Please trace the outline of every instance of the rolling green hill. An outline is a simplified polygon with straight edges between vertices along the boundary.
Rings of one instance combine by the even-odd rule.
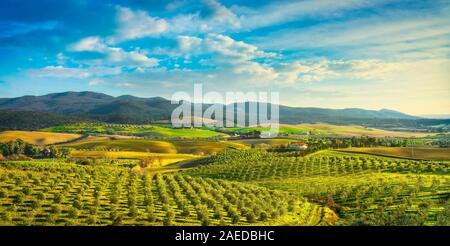
[[[249,150],[223,153],[205,159],[201,162],[197,161],[195,167],[185,171],[185,174],[197,177],[239,181],[278,190],[284,190],[306,197],[311,201],[325,205],[337,212],[341,219],[339,223],[343,225],[435,225],[450,224],[446,215],[450,208],[448,197],[450,193],[450,161],[419,161],[331,151],[320,151],[305,157],[297,157],[290,155],[259,150]]]
[[[100,134],[115,135],[127,135],[147,137],[158,138],[203,138],[224,137],[228,136],[225,134],[206,129],[192,128],[173,128],[169,126],[155,125],[137,125],[115,124],[75,124],[69,125],[56,126],[44,129],[44,131],[55,132],[74,133],[96,135]]]
[[[114,97],[99,93],[86,91],[84,92],[67,92],[50,94],[42,96],[26,96],[15,98],[3,98],[0,102],[0,110],[17,111],[27,111],[71,115],[78,115],[99,121],[112,123],[141,124],[149,123],[159,120],[170,120],[171,113],[177,105],[173,104],[168,100],[160,97],[150,98],[142,98],[131,96]],[[380,128],[403,129],[420,129],[426,131],[444,132],[449,130],[450,119],[424,119],[387,109],[377,110],[366,110],[357,108],[343,109],[334,109],[303,107],[292,107],[279,105],[280,123],[292,124],[323,122],[342,125],[354,124]],[[248,108],[248,102],[242,107],[235,104],[235,110],[243,110]],[[202,105],[204,111],[209,105],[207,104]]]

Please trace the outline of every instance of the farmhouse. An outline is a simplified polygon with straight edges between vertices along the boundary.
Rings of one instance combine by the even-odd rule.
[[[297,150],[306,150],[308,147],[308,145],[304,143],[298,142],[293,142],[288,145],[288,149]]]

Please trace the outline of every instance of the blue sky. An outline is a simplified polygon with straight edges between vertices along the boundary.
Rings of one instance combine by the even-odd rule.
[[[60,0],[0,0],[0,97],[11,97],[67,91],[95,91],[117,96],[127,94],[145,97],[162,96],[169,98],[176,91],[192,92],[194,83],[203,83],[205,91],[279,91],[281,103],[294,106],[308,106],[338,108],[358,107],[372,109],[390,108],[412,114],[450,114],[450,1],[364,0],[330,1],[325,0],[284,1],[216,0],[193,1],[185,0],[164,1],[158,0],[118,0],[114,1]]]

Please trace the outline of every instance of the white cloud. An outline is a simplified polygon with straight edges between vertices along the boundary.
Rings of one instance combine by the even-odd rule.
[[[70,78],[86,78],[92,76],[92,73],[82,68],[68,68],[61,66],[49,66],[39,69],[34,69],[29,71],[29,74],[34,76],[43,77],[51,77]]]
[[[190,36],[178,36],[177,39],[178,44],[178,48],[182,53],[191,54],[197,54],[202,52],[202,44],[203,40],[201,38]]]
[[[90,86],[94,86],[105,83],[106,82],[102,79],[93,79],[89,81],[88,84]]]
[[[117,83],[117,86],[122,87],[132,87],[136,86],[132,83],[127,82],[123,82],[121,83]]]
[[[206,54],[210,55],[211,59],[201,61],[200,64],[208,66],[217,66],[219,70],[225,70],[230,73],[237,74],[246,74],[255,80],[259,79],[270,80],[278,76],[272,67],[253,60],[263,58],[269,58],[277,55],[273,53],[268,53],[260,50],[256,47],[248,44],[241,41],[237,41],[225,35],[209,33],[202,39],[197,37],[187,36],[180,36],[177,38],[178,42],[178,50],[169,53],[174,53],[178,52],[188,57],[197,55]]]
[[[144,11],[138,10],[133,12],[131,9],[123,7],[117,7],[117,20],[119,27],[116,31],[116,35],[108,39],[109,42],[114,43],[146,37],[158,37],[167,30],[169,26],[166,20],[157,17],[153,17],[149,15]]]
[[[70,50],[79,52],[80,51],[95,51],[102,52],[106,50],[107,49],[107,45],[103,42],[101,38],[97,36],[90,36],[92,37],[87,37],[82,39],[76,43],[69,46]]]
[[[366,17],[347,21],[343,21],[314,25],[310,27],[294,28],[290,28],[274,32],[262,37],[256,37],[252,39],[257,46],[267,49],[286,50],[325,49],[329,51],[334,51],[334,55],[359,56],[383,58],[388,55],[391,59],[393,55],[400,58],[409,53],[421,54],[429,57],[443,55],[441,49],[447,47],[450,33],[450,19],[438,13],[425,13],[418,17],[412,13],[384,13],[383,15]]]
[[[30,75],[40,77],[47,77],[70,78],[74,78],[83,79],[95,76],[102,76],[117,75],[121,73],[121,69],[116,67],[116,68],[96,66],[91,67],[87,68],[70,68],[62,66],[48,66],[38,69],[32,69],[28,71]]]
[[[204,0],[203,2],[209,7],[212,13],[209,17],[209,18],[217,24],[226,25],[228,25],[228,27],[235,28],[239,28],[241,25],[239,18],[231,10],[227,8],[216,0]]]
[[[212,54],[217,55],[213,58],[216,62],[225,63],[233,63],[249,61],[253,59],[275,57],[276,53],[265,52],[254,46],[241,41],[237,41],[225,35],[210,33],[203,39],[191,36],[181,36],[177,37],[178,45],[178,51],[185,55]]]
[[[274,2],[257,9],[253,9],[244,7],[236,6],[231,9],[240,14],[242,26],[243,29],[253,29],[286,23],[298,19],[306,17],[313,17],[317,19],[321,17],[326,17],[330,16],[334,17],[345,11],[373,6],[387,2],[387,0],[348,0],[344,1],[326,0],[307,0],[303,1]]]
[[[87,37],[74,44],[70,46],[70,50],[79,52],[83,51],[96,52],[106,55],[106,62],[108,62],[108,65],[113,65],[127,67],[131,68],[140,67],[153,67],[158,65],[159,61],[158,59],[148,57],[145,52],[141,51],[142,50],[125,51],[121,48],[108,46],[101,38],[97,37]],[[96,61],[101,63],[104,61]]]

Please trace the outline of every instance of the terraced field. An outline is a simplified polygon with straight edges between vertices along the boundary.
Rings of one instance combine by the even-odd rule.
[[[331,210],[307,202],[303,199],[283,191],[276,191],[248,184],[226,181],[167,174],[139,175],[126,168],[118,166],[83,166],[56,161],[42,160],[43,161],[26,162],[12,161],[0,163],[0,222],[4,225],[201,225],[229,225],[288,224],[307,225],[332,224],[337,219]]]

